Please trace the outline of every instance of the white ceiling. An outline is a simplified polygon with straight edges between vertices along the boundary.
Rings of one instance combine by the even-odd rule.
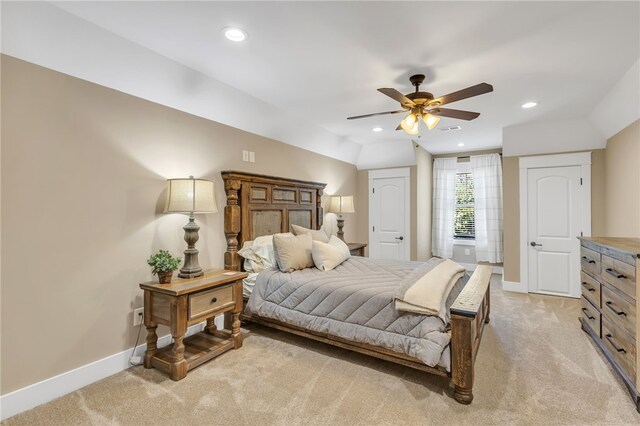
[[[2,53],[177,109],[355,164],[361,169],[400,166],[415,164],[412,144],[407,134],[395,131],[400,115],[348,121],[347,116],[396,109],[397,103],[374,90],[379,87],[395,87],[404,92],[411,91],[407,76],[420,71],[428,76],[424,89],[440,95],[485,81],[494,85],[495,92],[450,105],[483,113],[472,123],[443,118],[440,127],[462,123],[463,129],[456,132],[424,131],[420,143],[432,153],[454,152],[502,146],[503,129],[582,118],[587,130],[592,122],[605,139],[640,116],[637,88],[640,80],[640,2],[295,2],[2,2]],[[222,37],[221,28],[230,25],[242,26],[250,33],[247,43],[233,44]],[[530,99],[541,103],[536,109],[522,110],[519,106]],[[370,132],[378,124],[386,129],[380,133]],[[411,33],[410,28],[420,28],[420,34]]]
[[[453,104],[449,107],[481,112],[481,116],[472,123],[443,118],[439,127],[461,124],[464,130],[453,132],[423,132],[421,143],[433,153],[461,150],[455,144],[463,142],[468,150],[501,146],[501,127],[551,118],[558,119],[586,116],[638,57],[640,50],[639,3],[632,2],[295,2],[55,2],[57,6],[134,42],[256,97],[283,110],[302,114],[311,122],[335,134],[361,144],[405,140],[409,137],[394,130],[400,117],[393,116],[347,121],[347,116],[397,109],[397,104],[375,90],[380,87],[394,87],[405,93],[412,90],[407,77],[416,72],[427,74],[425,89],[437,96],[482,82],[493,84],[494,93]],[[238,45],[223,38],[220,30],[229,24],[248,30],[249,40]],[[539,107],[523,111],[519,105],[528,100],[538,100]],[[377,124],[385,129],[379,133],[370,132]]]

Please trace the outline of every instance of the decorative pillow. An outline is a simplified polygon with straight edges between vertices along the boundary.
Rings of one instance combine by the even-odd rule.
[[[350,252],[348,246],[341,240],[335,236],[332,236],[327,244],[319,241],[313,241],[312,248],[312,257],[316,267],[323,271],[330,271],[350,257]]]
[[[292,224],[291,227],[293,234],[298,235],[307,234],[311,235],[312,239],[315,241],[320,241],[325,243],[329,243],[329,239],[326,233],[322,230],[314,230],[306,228],[296,225]]]
[[[296,236],[289,234],[275,234],[273,237],[273,243],[276,260],[279,268],[282,272],[291,272],[295,270],[299,270],[311,267],[314,265],[311,253],[313,240],[309,234],[304,234]]]

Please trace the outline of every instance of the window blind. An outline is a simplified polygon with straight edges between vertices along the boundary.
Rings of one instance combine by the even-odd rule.
[[[470,172],[462,172],[456,174],[456,203],[455,214],[454,237],[460,239],[475,239],[474,203],[474,189],[472,176]]]

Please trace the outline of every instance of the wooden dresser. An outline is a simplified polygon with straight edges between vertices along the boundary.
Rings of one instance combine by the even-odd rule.
[[[637,314],[640,310],[640,238],[580,237],[581,243],[581,279],[582,307],[580,319],[583,330],[590,335],[625,383],[636,405],[637,409],[640,413],[640,361],[638,340],[640,336],[640,322]]]

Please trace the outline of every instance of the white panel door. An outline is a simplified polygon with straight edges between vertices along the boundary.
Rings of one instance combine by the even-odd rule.
[[[373,240],[370,252],[371,257],[386,259],[409,260],[408,250],[406,249],[407,241],[406,237],[409,224],[405,223],[407,203],[404,177],[395,177],[391,178],[379,178],[373,179],[373,191],[371,199],[372,203],[373,231]]]
[[[570,167],[556,167],[533,169],[528,169],[528,200],[527,204],[528,226],[528,259],[529,291],[539,293],[580,298],[579,263],[579,239],[581,228],[581,189],[580,185],[581,169],[578,165]]]

